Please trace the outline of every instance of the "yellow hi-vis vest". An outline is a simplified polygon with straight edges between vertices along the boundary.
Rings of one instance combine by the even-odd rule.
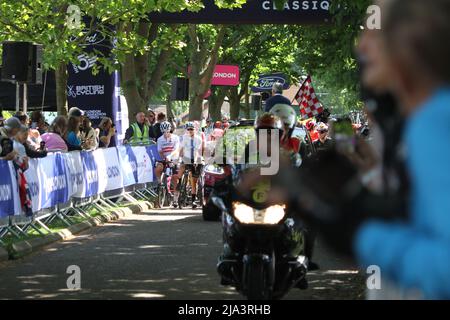
[[[146,145],[150,144],[149,132],[149,128],[148,125],[144,124],[143,129],[144,127],[144,132],[142,132],[138,124],[134,122],[131,126],[133,129],[133,135],[131,138],[129,143],[132,145]]]

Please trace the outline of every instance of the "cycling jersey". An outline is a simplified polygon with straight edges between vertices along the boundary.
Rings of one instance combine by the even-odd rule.
[[[179,150],[180,144],[179,137],[173,134],[171,134],[170,138],[167,138],[163,135],[157,139],[157,148],[158,152],[163,154],[164,157],[168,158],[168,160],[178,160],[179,156]]]
[[[184,135],[182,140],[181,147],[183,150],[183,156],[182,161],[186,164],[197,163],[197,164],[201,163],[202,157],[202,149],[203,141],[200,135],[195,135],[192,137],[188,135]]]

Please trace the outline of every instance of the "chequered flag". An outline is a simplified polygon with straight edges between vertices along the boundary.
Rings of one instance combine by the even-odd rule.
[[[316,96],[315,91],[312,85],[311,77],[309,75],[302,85],[299,91],[295,97],[295,100],[299,103],[300,109],[301,114],[303,119],[308,119],[320,115],[324,110],[322,105]]]

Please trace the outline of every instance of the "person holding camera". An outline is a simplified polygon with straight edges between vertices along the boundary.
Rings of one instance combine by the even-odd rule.
[[[99,138],[99,148],[104,148],[115,147],[116,145],[115,134],[116,136],[116,130],[111,118],[107,117],[103,117],[97,129],[97,135]]]
[[[86,150],[93,150],[97,148],[98,146],[97,134],[93,127],[92,129],[92,124],[89,118],[83,115],[82,120],[80,132],[80,137],[82,144],[83,149]]]
[[[13,117],[6,120],[3,127],[0,127],[1,148],[0,153],[0,159],[10,161],[15,159],[18,153],[14,149],[12,140],[17,134],[23,126],[18,118]]]

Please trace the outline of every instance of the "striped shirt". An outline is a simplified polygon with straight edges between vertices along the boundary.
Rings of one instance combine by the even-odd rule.
[[[179,138],[177,135],[171,134],[171,138],[166,139],[163,134],[157,141],[157,146],[158,152],[162,153],[165,157],[169,157],[171,161],[172,160],[177,160],[179,156],[179,151],[180,143]]]

